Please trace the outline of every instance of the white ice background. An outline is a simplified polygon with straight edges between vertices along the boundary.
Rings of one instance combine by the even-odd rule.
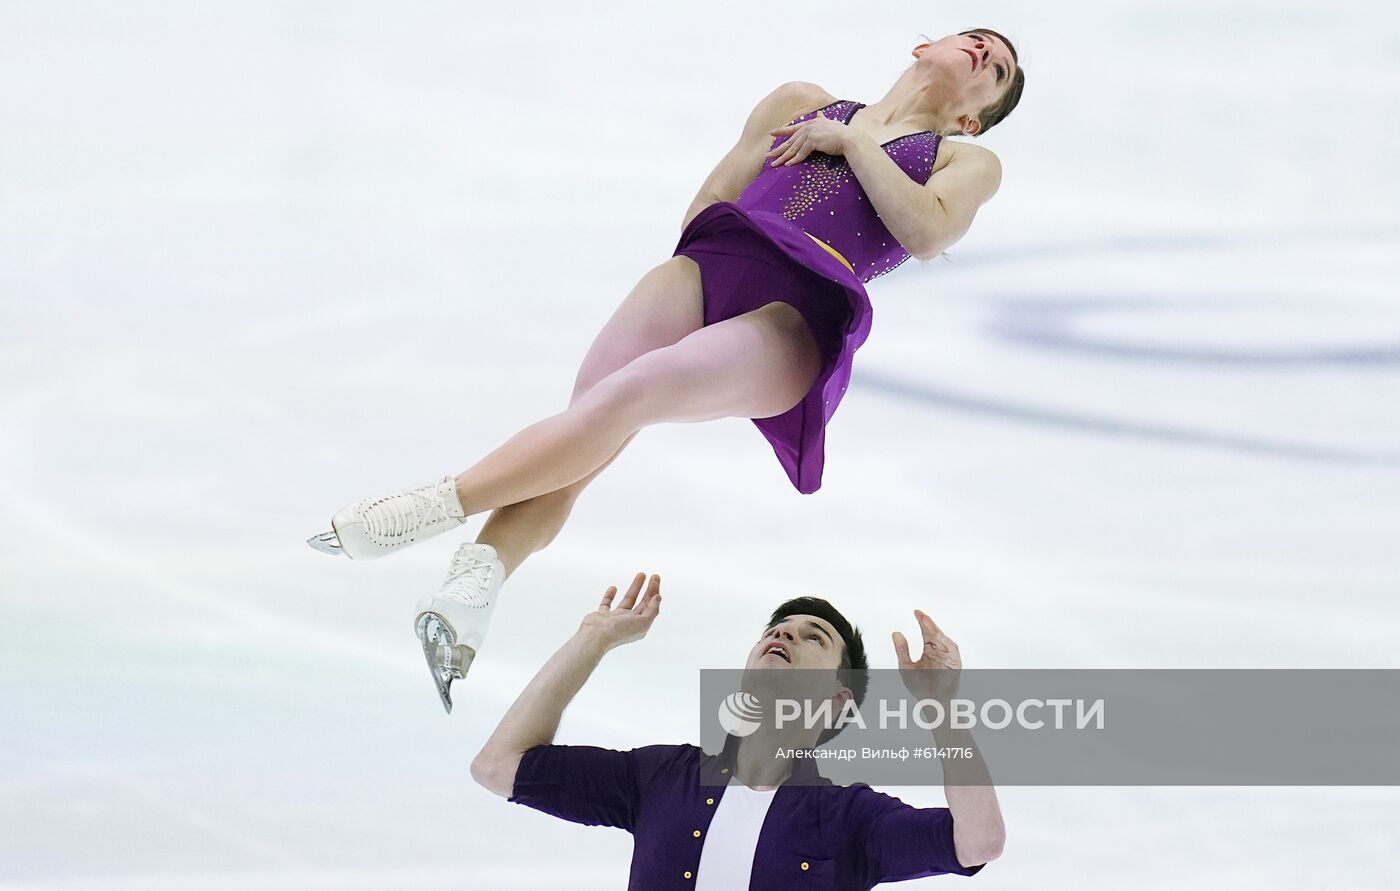
[[[738,666],[772,606],[797,592],[827,595],[865,628],[876,668],[894,665],[888,637],[922,607],[958,639],[969,667],[1400,667],[1400,187],[1400,12],[1375,2],[970,3],[32,3],[0,3],[0,888],[10,889],[616,889],[625,884],[630,837],[569,824],[492,797],[469,780],[468,763],[512,698],[608,586],[646,569],[666,578],[665,610],[647,640],[613,653],[565,715],[558,740],[620,747],[697,738],[697,668]],[[918,37],[991,26],[1015,40],[1028,75],[1022,107],[981,141],[1003,159],[1004,184],[947,261],[908,264],[871,284],[875,328],[829,435],[825,486],[801,497],[747,420],[648,429],[584,496],[559,540],[511,578],[483,654],[443,715],[410,629],[412,603],[439,581],[458,535],[371,564],[329,560],[303,544],[344,501],[457,472],[525,424],[561,409],[590,339],[641,274],[672,254],[684,210],[759,98],[785,80],[815,81],[837,96],[872,103],[895,81]],[[1397,791],[1376,788],[1004,788],[1007,852],[973,881],[981,889],[1396,888]],[[915,804],[941,804],[940,788],[890,789]],[[898,887],[952,887],[968,880],[944,877]]]

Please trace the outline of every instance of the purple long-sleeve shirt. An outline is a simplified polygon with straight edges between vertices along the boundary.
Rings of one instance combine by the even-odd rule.
[[[580,824],[611,826],[627,830],[635,836],[628,891],[693,890],[708,827],[726,787],[705,784],[702,779],[729,772],[735,748],[712,757],[693,745],[655,745],[624,751],[585,746],[540,745],[523,754],[510,800]],[[818,776],[810,758],[795,762],[791,781],[778,788],[759,837],[749,887],[773,891],[865,891],[876,884],[948,873],[972,876],[983,867],[962,867],[955,856],[952,818],[948,808],[916,808],[864,785],[838,786]]]

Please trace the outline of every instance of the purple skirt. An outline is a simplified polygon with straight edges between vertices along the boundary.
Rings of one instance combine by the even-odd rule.
[[[822,369],[803,400],[786,412],[752,421],[771,445],[795,488],[805,495],[820,489],[824,460],[825,430],[849,383],[854,353],[865,341],[870,331],[871,305],[862,281],[846,266],[794,223],[777,213],[747,210],[731,202],[718,202],[703,209],[683,231],[673,255],[685,255],[700,267],[705,326],[746,313],[774,301],[788,302],[800,312],[812,331],[822,355]]]

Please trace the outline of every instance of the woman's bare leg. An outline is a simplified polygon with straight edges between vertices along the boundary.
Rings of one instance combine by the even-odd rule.
[[[476,538],[478,542],[493,545],[508,577],[532,554],[548,546],[563,528],[580,494],[621,452],[620,448],[610,459],[586,477],[569,486],[513,504],[494,509]]]
[[[673,344],[703,325],[702,292],[698,265],[688,257],[678,256],[665,261],[644,275],[598,334],[579,368],[570,402],[574,404],[597,383],[645,353]],[[580,480],[563,488],[494,509],[477,537],[478,542],[493,545],[509,576],[530,554],[547,547],[562,528],[582,490],[620,453],[632,437],[628,437],[607,461]]]
[[[795,405],[808,391],[820,368],[819,351],[808,327],[795,307],[775,301],[751,312],[692,332],[677,343],[643,354],[589,388],[567,410],[529,426],[456,478],[458,499],[468,514],[525,500],[578,483],[606,464],[641,427],[663,422],[693,422],[733,416],[759,418],[780,414]]]
[[[484,531],[478,542],[506,548],[515,568],[540,543],[557,532],[579,491],[606,466],[643,426],[666,421],[696,421],[732,416],[763,418],[783,413],[803,399],[820,369],[819,350],[805,321],[793,306],[775,301],[743,315],[695,330],[668,346],[647,351],[589,386],[576,386],[574,401],[566,411],[530,426],[456,478],[457,497],[467,514],[497,507],[500,521]],[[501,578],[484,588],[473,588],[473,601],[448,588],[420,599],[416,630],[444,707],[451,711],[450,685],[465,673],[481,640]],[[445,586],[456,584],[468,571],[456,572],[456,560]],[[510,520],[507,506],[524,511],[524,519]]]

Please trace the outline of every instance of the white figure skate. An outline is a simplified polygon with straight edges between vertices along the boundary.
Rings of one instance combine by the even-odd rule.
[[[438,591],[425,596],[418,602],[415,629],[444,707],[450,715],[452,709],[451,682],[464,676],[481,645],[505,575],[505,570],[493,547],[487,544],[465,543],[455,553],[448,574]]]
[[[308,539],[308,544],[316,550],[332,555],[343,554],[355,560],[376,559],[410,544],[430,538],[465,522],[465,513],[458,499],[454,478],[448,475],[442,481],[404,490],[390,495],[364,499],[346,506],[334,515],[331,522],[332,530]]]

